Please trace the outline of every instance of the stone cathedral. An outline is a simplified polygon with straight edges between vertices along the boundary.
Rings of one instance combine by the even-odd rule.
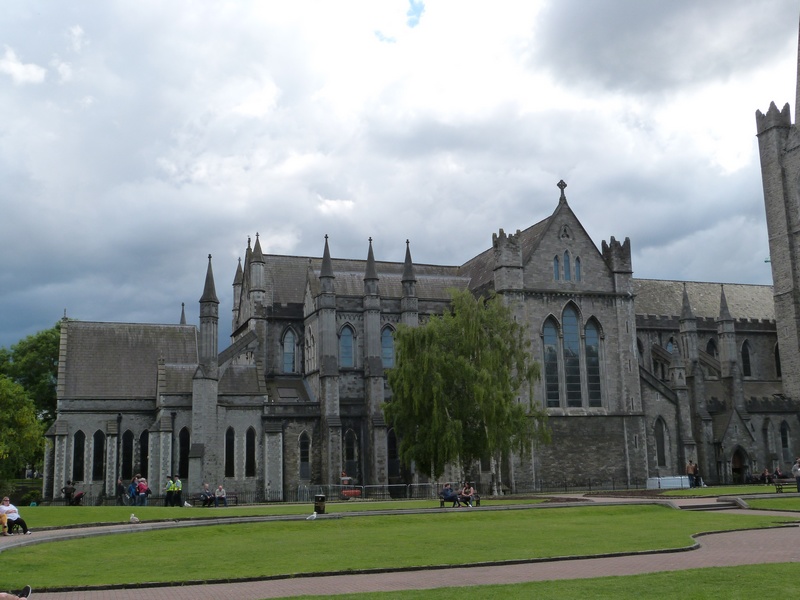
[[[566,184],[559,182],[560,194],[542,200],[553,212],[526,229],[492,234],[486,249],[459,265],[414,264],[410,245],[387,250],[396,260],[376,260],[371,239],[362,258],[332,258],[336,240],[325,238],[321,258],[263,254],[258,235],[233,270],[232,333],[229,346],[219,353],[217,288],[210,255],[200,302],[200,324],[135,324],[63,321],[59,362],[57,419],[47,434],[44,497],[55,497],[68,479],[93,495],[112,493],[116,479],[145,474],[153,490],[162,490],[167,474],[180,474],[189,493],[208,482],[257,500],[293,500],[300,490],[340,484],[343,471],[359,485],[379,487],[425,482],[413,469],[403,468],[397,457],[397,434],[383,416],[382,405],[393,397],[385,376],[394,363],[393,333],[400,324],[415,327],[447,309],[450,289],[467,289],[476,294],[495,293],[528,329],[532,353],[543,369],[531,400],[546,407],[553,441],[523,456],[513,455],[474,464],[473,478],[485,494],[498,489],[521,493],[565,485],[642,486],[647,477],[681,475],[688,460],[696,461],[707,484],[742,482],[765,468],[788,470],[800,450],[800,131],[791,121],[788,103],[780,112],[774,104],[756,116],[774,286],[634,279],[630,239],[603,241],[598,249],[567,200]]]

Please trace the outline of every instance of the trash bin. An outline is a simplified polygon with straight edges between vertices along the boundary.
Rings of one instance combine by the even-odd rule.
[[[325,507],[326,499],[325,495],[319,494],[320,495],[315,495],[314,500],[314,511],[318,514],[325,514]]]

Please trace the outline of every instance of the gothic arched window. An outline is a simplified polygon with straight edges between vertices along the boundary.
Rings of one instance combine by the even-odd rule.
[[[296,370],[296,340],[294,332],[289,328],[284,335],[282,347],[283,365],[283,373],[294,373]]]
[[[579,257],[578,256],[575,260],[575,281],[581,281],[581,261]]]
[[[780,359],[779,347],[776,343],[774,351],[774,355],[776,374],[776,378],[782,378],[781,364]]]
[[[134,438],[133,434],[130,430],[126,430],[122,436],[122,445],[121,452],[122,456],[121,467],[121,475],[124,481],[130,480],[133,476],[133,446]]]
[[[225,477],[231,478],[235,477],[235,435],[233,427],[228,427],[225,434],[225,451],[224,455],[225,473]]]
[[[568,251],[564,251],[564,263],[563,267],[564,271],[564,280],[567,281],[571,280],[570,256]]]
[[[717,346],[715,340],[712,338],[707,341],[706,347],[706,353],[715,358],[718,356],[718,351]]]
[[[600,340],[598,328],[594,322],[590,320],[585,327],[585,348],[588,402],[590,407],[600,407],[602,404],[600,362]]]
[[[550,317],[545,323],[543,329],[545,394],[547,407],[560,407],[558,343],[557,323]]]
[[[659,417],[656,421],[654,434],[655,436],[657,465],[660,467],[666,467],[667,465],[666,451],[667,447],[667,434],[666,425],[663,419]]]
[[[385,369],[394,367],[394,341],[392,329],[389,327],[384,327],[381,333],[381,342],[382,362]]]
[[[256,473],[256,433],[254,427],[249,427],[246,432],[245,472],[245,477],[255,477]]]
[[[553,260],[553,268],[554,280],[557,281],[560,279],[560,264],[559,257],[555,256]]]
[[[793,461],[793,456],[790,452],[790,441],[789,436],[790,432],[788,424],[784,420],[781,424],[780,435],[781,433],[781,455],[784,464],[791,464]]]
[[[148,478],[149,460],[149,431],[146,430],[141,433],[139,440],[140,468],[138,472],[144,477]]]
[[[310,468],[310,439],[307,433],[303,432],[299,438],[299,478],[309,480],[311,473]]]
[[[749,342],[745,341],[742,346],[742,372],[745,377],[752,376],[751,363],[751,352]]]
[[[84,481],[85,440],[85,434],[79,430],[75,434],[73,440],[73,453],[72,476],[72,481]]]
[[[562,318],[563,336],[563,359],[566,393],[567,407],[582,407],[581,383],[580,346],[580,333],[577,314],[574,308],[569,306],[564,309]]]
[[[354,355],[354,336],[352,328],[346,324],[341,330],[339,342],[339,358],[340,368],[352,368],[355,366]]]
[[[183,478],[188,477],[189,469],[190,434],[188,428],[185,427],[180,430],[178,438],[179,445],[178,468],[178,475]]]
[[[97,430],[93,436],[93,455],[92,476],[92,480],[96,481],[100,481],[104,479],[105,467],[105,446],[106,436],[101,430]]]

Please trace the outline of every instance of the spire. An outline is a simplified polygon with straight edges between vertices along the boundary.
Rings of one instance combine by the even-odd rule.
[[[328,277],[332,278],[334,277],[331,258],[329,249],[328,240],[328,236],[326,233],[325,238],[325,243],[323,256],[320,275],[320,278],[324,277]]]
[[[181,311],[180,324],[182,325],[186,325],[185,307],[185,303],[182,302],[181,305],[182,306]]]
[[[263,263],[264,261],[262,250],[261,248],[259,235],[260,234],[256,233],[256,242],[253,250],[252,261],[259,263]]]
[[[561,191],[560,197],[559,199],[559,203],[566,203],[567,201],[564,190],[567,186],[567,185],[563,180],[563,179],[558,182],[557,187],[559,187]]]
[[[372,239],[370,236],[369,241],[369,245],[365,276],[364,279],[367,280],[377,280],[378,278],[376,269],[374,256],[372,244]]]
[[[733,319],[729,311],[725,293],[724,290],[724,285],[721,285],[720,308],[719,321],[729,321],[733,320]]]
[[[401,282],[416,281],[413,264],[411,256],[410,249],[409,241],[407,238],[406,243],[406,249],[404,265]]]
[[[242,261],[240,256],[238,261],[238,265],[236,271],[233,283],[234,286],[242,284],[243,280],[243,276]]]
[[[689,301],[687,290],[686,283],[684,283],[683,288],[683,294],[681,318],[681,320],[690,319],[694,319],[695,317]]]
[[[218,304],[220,303],[216,295],[215,286],[211,262],[212,254],[208,254],[208,266],[203,294],[200,300],[201,303],[206,302],[212,302]]]

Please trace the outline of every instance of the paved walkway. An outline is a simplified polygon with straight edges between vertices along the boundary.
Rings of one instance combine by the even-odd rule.
[[[255,600],[303,595],[325,595],[417,589],[515,583],[532,581],[597,577],[615,575],[627,575],[697,568],[800,561],[800,530],[796,525],[776,529],[729,532],[699,536],[697,548],[690,550],[566,560],[545,560],[523,564],[419,570],[389,573],[308,577],[194,586],[46,593],[35,593],[36,600],[194,600],[198,598],[212,598],[216,600]],[[137,526],[122,526],[53,532],[41,532],[41,537],[69,537],[128,531]],[[705,504],[714,499],[674,500],[678,505]],[[184,522],[147,525],[153,528],[187,526]],[[777,516],[800,517],[797,513],[769,511]],[[734,509],[724,511],[733,514],[753,514],[747,510]],[[25,541],[31,540],[32,536],[25,536]]]

